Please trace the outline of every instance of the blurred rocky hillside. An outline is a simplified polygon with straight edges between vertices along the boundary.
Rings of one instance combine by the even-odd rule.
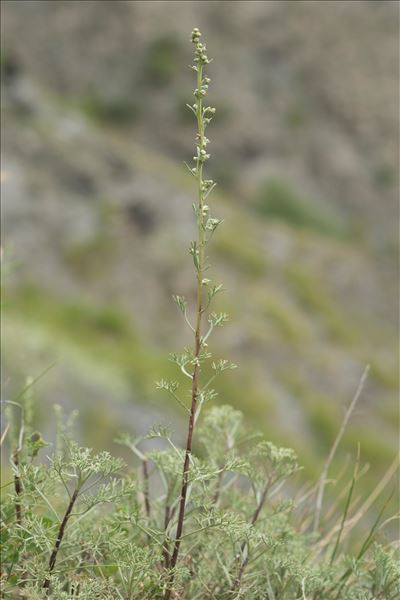
[[[141,432],[156,419],[172,421],[180,432],[181,414],[154,386],[155,379],[175,374],[167,355],[191,340],[170,295],[177,293],[193,298],[193,274],[187,248],[194,231],[192,220],[193,182],[182,165],[193,153],[194,124],[186,105],[194,88],[189,34],[194,25],[202,30],[214,61],[210,66],[210,101],[218,110],[211,132],[210,174],[220,184],[212,199],[216,214],[226,220],[210,247],[213,277],[227,288],[218,303],[231,314],[231,323],[214,337],[214,352],[241,365],[219,382],[220,401],[240,407],[247,417],[275,441],[298,448],[309,475],[315,475],[327,453],[366,363],[371,363],[371,376],[341,448],[354,458],[359,440],[362,460],[372,464],[366,485],[373,486],[392,461],[396,449],[397,405],[397,248],[398,82],[398,3],[385,1],[321,2],[113,2],[26,1],[2,2],[2,136],[4,285],[4,396],[13,397],[28,375],[36,376],[56,359],[57,363],[37,385],[35,393],[42,427],[49,427],[49,406],[55,402],[80,410],[88,444],[108,446],[119,427]]]

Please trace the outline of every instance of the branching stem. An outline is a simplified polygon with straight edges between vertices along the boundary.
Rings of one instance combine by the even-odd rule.
[[[246,567],[249,561],[249,557],[248,544],[245,542],[243,542],[241,548],[242,559],[240,567],[239,572],[234,582],[232,589],[232,593],[240,592],[240,588],[243,575]],[[269,478],[261,494],[260,498],[258,502],[255,510],[251,519],[251,525],[255,525],[267,498],[268,492],[271,486],[271,481]]]

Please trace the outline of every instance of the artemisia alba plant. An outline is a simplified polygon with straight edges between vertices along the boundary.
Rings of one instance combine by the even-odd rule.
[[[207,341],[214,327],[222,325],[227,319],[227,314],[207,314],[214,296],[222,289],[222,285],[215,285],[204,275],[208,267],[206,263],[206,247],[221,221],[211,215],[208,199],[215,185],[213,180],[205,178],[204,170],[206,162],[210,157],[208,146],[210,141],[205,133],[211,121],[216,109],[205,105],[210,79],[204,72],[205,67],[211,62],[206,53],[206,45],[202,43],[200,30],[196,27],[192,32],[191,40],[195,49],[194,63],[191,67],[196,74],[197,84],[194,93],[195,103],[187,105],[194,115],[197,123],[196,150],[193,167],[187,166],[196,181],[197,191],[197,201],[193,206],[197,224],[198,238],[191,243],[190,250],[196,272],[197,290],[197,299],[194,324],[190,323],[187,313],[187,304],[183,297],[176,295],[175,299],[193,333],[194,339],[193,350],[186,350],[182,356],[174,356],[174,360],[191,382],[191,403],[188,424],[187,438],[183,469],[176,533],[171,556],[167,558],[167,567],[170,572],[168,584],[164,597],[165,600],[170,599],[174,578],[174,571],[178,559],[184,525],[194,431],[201,408],[205,401],[214,394],[213,390],[209,387],[212,381],[201,383],[200,379],[203,362],[211,358]],[[227,368],[235,368],[233,364],[221,360],[211,365],[215,374]],[[207,331],[204,331],[204,323],[207,319]]]
[[[197,199],[193,206],[197,227],[197,238],[189,245],[196,276],[197,302],[189,311],[184,297],[174,297],[193,336],[193,345],[171,358],[189,382],[182,395],[178,383],[161,380],[157,384],[175,399],[188,418],[186,447],[183,451],[176,446],[167,427],[155,426],[140,439],[124,433],[117,441],[131,449],[140,467],[127,471],[122,461],[105,452],[97,454],[72,442],[68,424],[57,407],[57,443],[53,449],[32,427],[32,380],[17,397],[5,403],[9,410],[0,443],[7,445],[10,458],[10,473],[3,485],[1,528],[1,598],[15,600],[310,600],[394,600],[400,597],[400,571],[397,546],[384,540],[385,528],[394,518],[382,519],[386,505],[383,500],[363,538],[349,543],[355,526],[365,513],[372,499],[359,499],[354,492],[362,473],[358,452],[354,470],[330,506],[323,496],[333,455],[362,388],[363,378],[326,462],[319,482],[297,491],[294,483],[285,491],[285,481],[299,469],[295,452],[263,440],[263,435],[246,433],[241,412],[215,403],[217,395],[211,385],[220,372],[235,367],[225,359],[213,360],[207,344],[212,331],[226,322],[227,314],[211,312],[212,300],[223,287],[207,278],[207,246],[220,221],[211,215],[209,198],[215,183],[204,176],[205,165],[210,157],[206,132],[216,110],[205,103],[210,80],[203,70],[210,62],[198,28],[192,31],[195,55],[193,68],[197,81],[193,103],[188,105],[197,122],[196,149],[193,166],[187,166],[196,183]],[[377,486],[374,502],[392,479],[398,467],[395,461]],[[157,448],[148,451],[141,442],[155,439]],[[192,453],[194,434],[201,456]],[[184,401],[189,390],[190,405]]]

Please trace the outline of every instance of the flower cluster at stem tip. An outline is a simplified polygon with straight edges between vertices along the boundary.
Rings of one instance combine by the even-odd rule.
[[[198,73],[198,84],[194,92],[196,103],[190,107],[198,119],[199,123],[199,132],[197,138],[197,154],[193,159],[197,161],[197,168],[192,169],[193,174],[197,174],[199,165],[209,159],[210,157],[206,150],[209,140],[204,134],[204,130],[211,121],[212,117],[217,110],[212,106],[203,107],[202,102],[206,95],[211,79],[205,75],[203,78],[203,66],[208,64],[213,60],[208,58],[206,51],[206,45],[200,41],[201,33],[198,28],[194,28],[191,35],[191,40],[195,47],[195,52],[194,63],[191,67],[194,71]],[[207,192],[214,182],[209,181],[202,181],[202,192]]]

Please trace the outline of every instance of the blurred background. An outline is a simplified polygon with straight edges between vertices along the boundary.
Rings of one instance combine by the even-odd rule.
[[[239,368],[222,376],[216,385],[220,401],[242,409],[249,425],[265,432],[274,442],[297,449],[306,479],[318,476],[366,364],[372,365],[368,382],[342,442],[333,471],[341,469],[347,455],[353,465],[358,441],[361,446],[361,462],[371,464],[360,485],[372,490],[396,456],[398,421],[397,189],[398,161],[398,3],[387,1],[212,2],[46,1],[2,1],[2,50],[3,346],[3,397],[10,400],[24,387],[27,376],[36,377],[56,361],[34,388],[38,428],[50,439],[55,426],[51,405],[60,403],[68,413],[79,408],[78,434],[85,444],[116,451],[112,440],[120,429],[141,434],[154,422],[172,423],[179,441],[184,437],[182,410],[154,386],[157,379],[178,376],[167,355],[192,341],[171,295],[177,293],[194,300],[194,277],[188,246],[195,233],[192,210],[194,183],[182,164],[193,157],[195,122],[185,104],[193,99],[192,44],[188,41],[193,26],[200,27],[211,57],[209,101],[218,111],[209,131],[211,155],[207,174],[219,183],[211,199],[214,214],[225,220],[209,247],[213,278],[227,289],[218,299],[217,308],[228,312],[232,321],[211,340],[214,354],[238,363]]]

